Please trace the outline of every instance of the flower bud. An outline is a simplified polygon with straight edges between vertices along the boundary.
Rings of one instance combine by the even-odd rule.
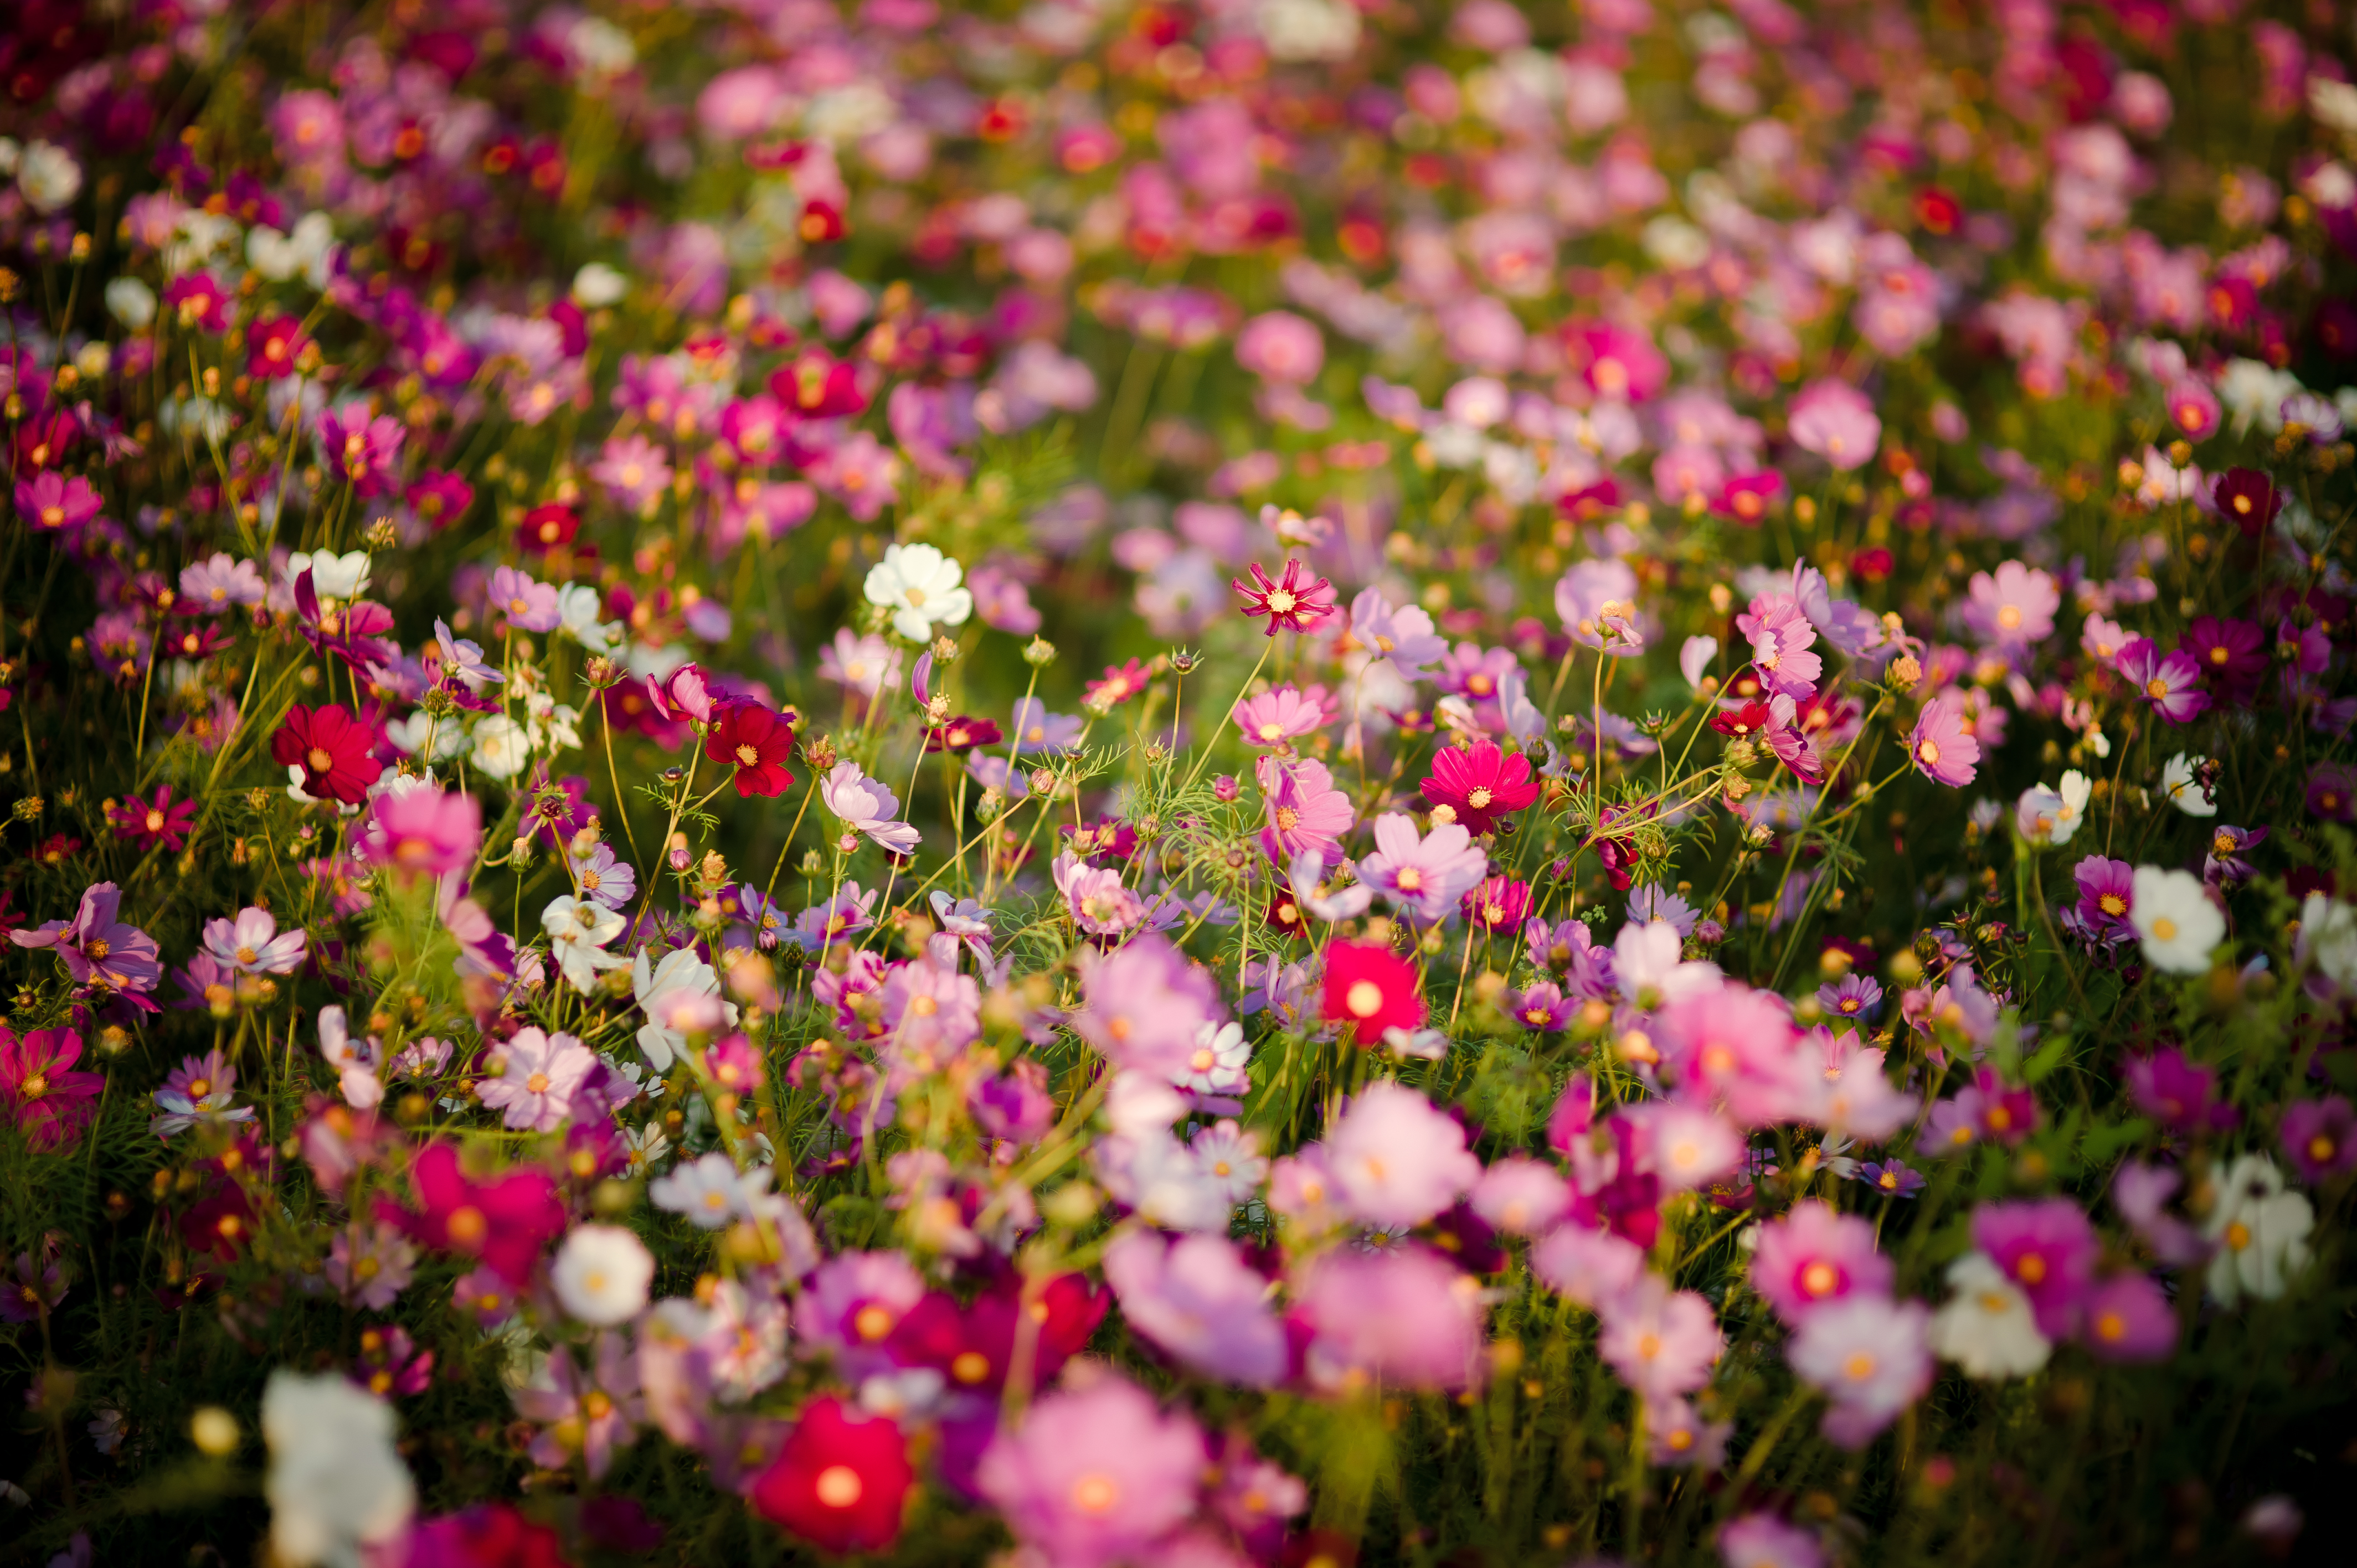
[[[1052,663],[1057,656],[1057,650],[1043,638],[1036,636],[1023,650],[1023,657],[1026,662],[1036,668],[1044,668]]]
[[[1233,775],[1223,774],[1216,777],[1213,782],[1214,798],[1223,803],[1232,803],[1239,798],[1240,789],[1238,781]]]

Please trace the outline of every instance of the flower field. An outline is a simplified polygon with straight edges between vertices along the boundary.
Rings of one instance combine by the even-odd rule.
[[[1803,1568],[2342,1562],[2357,1458],[2357,27],[2331,0],[18,0],[0,38],[0,1564],[450,1568],[872,1562],[1015,1568]]]

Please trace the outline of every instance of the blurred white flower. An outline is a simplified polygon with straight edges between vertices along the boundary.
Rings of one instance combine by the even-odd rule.
[[[337,1372],[309,1378],[283,1369],[273,1372],[265,1388],[260,1420],[271,1456],[265,1493],[272,1509],[271,1546],[274,1558],[289,1568],[361,1568],[364,1548],[382,1547],[401,1537],[415,1507],[414,1485],[394,1449],[395,1417],[391,1408]]]
[[[566,1237],[551,1267],[550,1281],[561,1305],[576,1320],[593,1326],[609,1327],[627,1322],[645,1308],[655,1267],[653,1258],[633,1232],[619,1227],[594,1223],[576,1226]]]

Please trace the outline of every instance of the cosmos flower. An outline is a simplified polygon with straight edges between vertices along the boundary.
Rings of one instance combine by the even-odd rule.
[[[1337,608],[1330,583],[1322,576],[1310,583],[1300,562],[1287,559],[1281,577],[1272,579],[1257,562],[1251,565],[1252,585],[1237,580],[1232,584],[1235,591],[1245,598],[1244,615],[1266,618],[1265,635],[1273,637],[1281,629],[1300,633],[1308,631]]]

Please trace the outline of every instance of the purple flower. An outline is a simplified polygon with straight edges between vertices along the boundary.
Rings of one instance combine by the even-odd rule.
[[[200,1122],[219,1123],[251,1121],[256,1116],[253,1107],[232,1107],[236,1084],[236,1070],[218,1047],[200,1057],[187,1057],[152,1098],[162,1112],[150,1122],[158,1138],[167,1138]]]
[[[2201,669],[2192,657],[2180,650],[2161,654],[2149,639],[2139,637],[2124,646],[2115,660],[2115,668],[2161,716],[2172,724],[2188,724],[2211,705],[2210,696],[2200,688]]]
[[[543,1427],[528,1452],[533,1462],[546,1468],[565,1468],[577,1452],[591,1479],[601,1478],[611,1463],[614,1449],[631,1441],[643,1412],[637,1363],[620,1335],[602,1332],[597,1336],[593,1371],[585,1374],[576,1369],[571,1348],[561,1345],[551,1351],[542,1377],[512,1392],[520,1414]]]
[[[1882,987],[1872,977],[1854,972],[1836,983],[1822,984],[1816,992],[1818,1002],[1827,1014],[1841,1018],[1870,1023],[1878,1017],[1883,998]]]
[[[2203,881],[2212,887],[2231,888],[2247,881],[2256,869],[2245,856],[2246,853],[2266,840],[2271,830],[2264,826],[2247,830],[2229,824],[2213,828],[2203,868]]]
[[[1193,1234],[1170,1242],[1152,1231],[1124,1232],[1105,1251],[1103,1269],[1129,1324],[1150,1342],[1189,1368],[1206,1376],[1251,1387],[1271,1387],[1285,1378],[1288,1351],[1282,1326],[1267,1307],[1268,1282],[1247,1265],[1235,1244],[1222,1236]]]
[[[2029,1298],[2040,1332],[2051,1340],[2067,1337],[2078,1322],[2090,1288],[2101,1242],[2085,1213],[2071,1198],[2059,1198],[1983,1204],[1973,1214],[1971,1231],[1975,1243]]]
[[[162,968],[156,941],[141,930],[117,918],[121,890],[109,881],[86,887],[72,921],[49,920],[35,930],[19,929],[9,931],[10,940],[23,948],[54,948],[78,984],[129,993],[147,993],[161,980]]]
[[[1148,932],[1102,959],[1083,959],[1082,980],[1083,1004],[1070,1020],[1081,1037],[1117,1066],[1174,1081],[1186,1076],[1202,1025],[1218,1020],[1221,1010],[1213,980],[1163,937]]]
[[[2357,821],[2357,768],[2339,762],[2319,762],[2313,767],[2305,789],[2305,803],[2309,814],[2321,821],[2347,823]]]
[[[1436,823],[1429,833],[1419,840],[1412,818],[1394,811],[1376,818],[1372,831],[1377,852],[1361,858],[1357,869],[1360,881],[1383,894],[1404,911],[1427,922],[1440,918],[1465,892],[1480,883],[1489,865],[1485,852],[1472,843],[1470,832],[1458,822]]]
[[[1371,1252],[1337,1248],[1299,1267],[1293,1280],[1294,1325],[1309,1335],[1304,1370],[1316,1387],[1339,1391],[1367,1388],[1373,1380],[1405,1389],[1451,1390],[1468,1387],[1478,1376],[1483,1316],[1479,1283],[1421,1245],[1410,1244]]]
[[[2008,1089],[1994,1069],[1978,1069],[1974,1081],[1951,1099],[1935,1101],[1918,1151],[1932,1157],[1960,1153],[1979,1142],[1995,1141],[2013,1146],[2034,1132],[2038,1117],[2035,1097],[2028,1088]]]
[[[306,956],[306,933],[299,929],[279,935],[274,917],[260,908],[247,908],[232,919],[208,920],[204,929],[205,950],[219,961],[246,974],[286,974],[301,967]]]
[[[538,582],[516,568],[501,565],[492,572],[488,591],[493,610],[504,616],[513,629],[544,633],[554,630],[562,621],[558,589]]]
[[[2357,1168],[2357,1114],[2346,1098],[2334,1094],[2320,1101],[2294,1101],[2284,1108],[2280,1128],[2281,1144],[2303,1179],[2312,1187]]]
[[[377,1312],[386,1311],[413,1279],[419,1254],[415,1246],[399,1228],[385,1221],[357,1221],[337,1232],[323,1271],[327,1280],[347,1302]]]
[[[1139,897],[1124,884],[1117,870],[1095,867],[1068,853],[1058,856],[1052,865],[1055,886],[1064,897],[1068,911],[1079,931],[1091,936],[1117,936],[1141,923],[1146,912]]]
[[[2136,934],[2131,917],[2134,909],[2134,867],[2128,863],[2090,854],[2076,865],[2073,875],[2081,894],[2074,908],[2084,929],[2097,939],[2128,940]]]
[[[1767,1514],[1753,1513],[1741,1516],[1727,1524],[1719,1532],[1718,1544],[1727,1568],[1823,1568],[1827,1559],[1815,1536]]]
[[[435,623],[435,634],[446,680],[457,678],[477,685],[504,682],[505,675],[485,661],[481,647],[471,640],[455,638],[445,621],[438,617]]]
[[[1927,1185],[1925,1176],[1900,1161],[1894,1159],[1887,1162],[1868,1162],[1859,1166],[1854,1178],[1867,1184],[1883,1196],[1911,1199]]]
[[[1564,627],[1574,641],[1614,657],[1625,657],[1642,651],[1644,636],[1636,623],[1638,580],[1633,567],[1616,559],[1585,561],[1573,564],[1556,583],[1554,605]]]
[[[504,1124],[512,1129],[551,1132],[562,1126],[571,1113],[575,1099],[598,1063],[597,1056],[573,1036],[561,1033],[551,1036],[535,1026],[520,1030],[496,1056],[505,1069],[500,1076],[485,1078],[477,1090],[483,1105],[503,1112]]]
[[[2182,1184],[2182,1175],[2171,1168],[2132,1161],[2123,1165],[2113,1178],[2112,1197],[2115,1208],[2162,1263],[2174,1268],[2199,1262],[2210,1255],[2210,1247],[2189,1222],[2167,1210],[2166,1204]]]
[[[1813,382],[1793,398],[1788,409],[1787,431],[1796,446],[1824,457],[1835,470],[1846,471],[1859,467],[1874,457],[1882,426],[1866,395],[1844,382],[1827,379]]]
[[[240,561],[224,553],[217,553],[205,561],[184,567],[178,579],[183,612],[204,614],[222,613],[233,607],[251,607],[264,603],[267,589],[253,562]]]
[[[44,1238],[38,1255],[32,1251],[20,1252],[15,1260],[13,1277],[0,1277],[0,1320],[20,1324],[35,1323],[61,1302],[69,1288],[59,1254],[60,1233],[53,1232]]]
[[[1566,997],[1559,987],[1549,982],[1540,982],[1522,993],[1508,991],[1501,995],[1499,1003],[1501,1012],[1532,1033],[1559,1032],[1567,1027],[1583,1004],[1578,997]]]
[[[2116,1361],[2147,1361],[2165,1359],[2174,1348],[2179,1324],[2169,1298],[2160,1285],[2147,1274],[2124,1272],[2098,1283],[2089,1292],[2084,1304],[2083,1338],[2090,1351],[2102,1359]]]
[[[1101,1568],[1138,1558],[1146,1548],[1191,1515],[1208,1454],[1201,1431],[1184,1411],[1164,1414],[1149,1393],[1109,1370],[1085,1388],[1050,1394],[1033,1404],[1019,1427],[1000,1429],[975,1470],[975,1487],[1002,1512],[1018,1542],[1059,1568]]]
[[[1964,705],[1962,697],[1943,694],[1925,705],[1909,738],[1909,753],[1917,769],[1935,782],[1953,788],[1972,782],[1980,758],[1980,746],[1964,721]]]
[[[2233,1124],[2239,1117],[2233,1107],[2211,1102],[2216,1074],[2189,1059],[2181,1050],[2172,1045],[2128,1060],[2124,1073],[2137,1108],[2169,1131],[2188,1134]]]

